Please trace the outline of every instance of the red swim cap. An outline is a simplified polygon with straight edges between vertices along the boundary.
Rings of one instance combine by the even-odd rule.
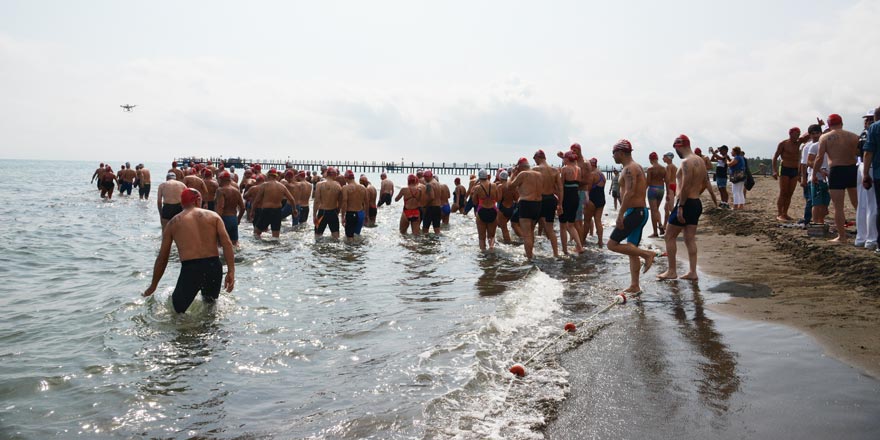
[[[262,174],[261,174],[257,176],[256,181],[258,183],[262,183],[266,181],[266,176]]]
[[[192,188],[187,188],[182,191],[181,196],[181,203],[183,206],[187,206],[196,204],[201,198],[201,194],[196,190]]]
[[[332,166],[327,168],[326,173],[329,176],[334,176],[338,175],[338,171],[333,167]]]
[[[306,172],[302,170],[298,172],[298,176],[304,178],[306,176]]]
[[[590,163],[593,165],[597,164],[597,157],[596,159],[595,157],[590,159]]]
[[[689,139],[686,135],[682,134],[675,139],[673,146],[676,147],[690,147],[690,141]]]
[[[292,169],[289,169],[285,172],[284,177],[289,180],[295,176],[295,174]]]
[[[581,146],[579,143],[575,143],[571,145],[570,150],[575,151],[578,153],[581,153]]]
[[[407,178],[408,185],[409,184],[414,184],[418,183],[418,178],[416,175],[410,174],[409,174]]]
[[[347,179],[354,179],[355,177],[354,173],[353,171],[349,169],[350,170],[346,170],[344,176]]]
[[[171,165],[173,166],[171,167],[177,167],[178,165],[179,164],[175,161],[173,161]]]
[[[189,175],[197,175],[197,169],[195,168],[190,168],[189,171]]]
[[[828,116],[828,127],[841,125],[843,124],[841,115],[836,114],[832,114]]]
[[[621,139],[615,144],[613,148],[613,152],[619,151],[630,152],[632,151],[632,147],[631,142],[625,139]]]
[[[658,158],[658,156],[656,152],[651,152],[649,155],[649,160],[657,160]]]
[[[518,160],[517,165],[528,165],[529,163],[528,159],[524,158],[526,157],[522,157]]]
[[[434,177],[433,176],[433,172],[430,170],[426,170],[425,172],[424,170],[423,177],[427,179]]]
[[[273,167],[272,169],[271,167],[267,174],[269,175],[273,175],[277,176],[278,174],[277,170]]]
[[[543,150],[541,149],[540,149],[536,151],[533,157],[534,158],[546,158],[546,156]]]
[[[700,155],[702,154],[702,150],[698,147],[694,150],[694,152],[696,155]]]
[[[230,171],[223,171],[223,172],[219,174],[218,179],[221,180],[231,180],[231,174],[228,172]]]
[[[454,183],[457,185],[459,185],[461,183],[461,179],[457,177],[454,179]]]
[[[798,128],[800,127],[791,127],[789,131],[789,135],[793,134],[794,133],[799,133],[802,131]]]
[[[213,175],[212,171],[211,170],[206,168],[206,169],[203,170],[203,176],[207,178],[208,177],[212,177]]]
[[[262,168],[260,164],[256,164],[252,167],[255,171],[259,172]]]
[[[564,160],[570,161],[571,162],[575,162],[577,159],[577,155],[578,154],[573,151],[567,151],[569,152],[565,152],[563,156]]]

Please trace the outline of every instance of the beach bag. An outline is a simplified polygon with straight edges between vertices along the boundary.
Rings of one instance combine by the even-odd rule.
[[[751,170],[746,169],[745,185],[744,185],[746,190],[749,191],[754,187],[755,183],[755,181],[750,171]]]
[[[736,170],[731,173],[730,180],[731,183],[738,183],[743,182],[746,178],[745,171],[743,170]]]

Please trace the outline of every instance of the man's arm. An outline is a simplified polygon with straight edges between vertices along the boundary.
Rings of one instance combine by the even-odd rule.
[[[157,206],[159,214],[161,215],[163,202],[163,194],[164,184],[160,184],[157,191],[157,196],[156,198],[157,202]]]
[[[284,190],[284,194],[288,201],[291,205],[291,207],[293,207],[297,206],[297,203],[295,198],[286,186],[282,185],[282,187]]]
[[[224,282],[224,287],[228,293],[233,291],[235,280],[235,272],[234,249],[224,224],[222,220],[219,216],[215,216],[214,222],[218,238],[223,249],[223,254],[227,267],[227,271]]]
[[[225,206],[225,197],[222,190],[218,188],[215,192],[215,211],[218,215],[222,215],[223,210]]]
[[[824,158],[826,153],[826,143],[824,139],[820,138],[818,151],[814,159],[815,162],[815,158]],[[814,167],[814,172],[812,182],[818,182],[818,174],[819,170]]]
[[[623,169],[623,184],[621,184],[621,205],[618,211],[618,215],[616,223],[616,227],[619,229],[623,229],[623,217],[627,209],[635,203],[636,201],[635,197],[639,197],[631,190],[634,188],[635,178],[629,166]]]
[[[783,144],[782,142],[778,144],[777,149],[774,154],[772,158],[772,176],[775,180],[778,176],[778,159],[782,154],[783,148]]]
[[[340,209],[340,215],[342,216],[343,220],[343,225],[344,223],[344,219],[347,212],[348,194],[349,190],[348,192],[344,186],[342,189]]]
[[[158,285],[158,283],[162,277],[166,268],[170,254],[172,239],[171,232],[176,222],[172,222],[164,229],[162,236],[162,240],[159,253],[154,264],[152,280],[150,286],[144,291],[143,296],[149,296],[154,293]]]

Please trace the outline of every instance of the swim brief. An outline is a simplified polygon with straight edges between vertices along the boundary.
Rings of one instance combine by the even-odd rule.
[[[642,236],[642,231],[648,220],[648,209],[643,207],[638,208],[630,208],[625,211],[623,221],[624,225],[623,229],[615,228],[610,236],[610,240],[621,243],[624,238],[628,243],[639,246]]]
[[[176,215],[183,211],[181,204],[177,203],[178,204],[164,204],[161,212],[160,217],[165,220],[170,220]]]
[[[476,209],[477,216],[481,222],[488,224],[494,223],[497,218],[497,210],[494,208],[489,208],[478,206]]]
[[[451,212],[451,208],[449,204],[445,204],[441,206],[441,211],[444,217],[447,216],[449,216]]]
[[[223,216],[221,217],[223,221],[226,231],[231,241],[238,241],[238,218],[234,215],[229,216]]]
[[[669,188],[670,195],[674,196],[677,190],[677,185],[674,183],[669,183],[668,186],[668,190]]]
[[[780,175],[783,176],[787,177],[794,178],[798,177],[798,168],[796,167],[788,167],[782,166]]]
[[[541,216],[546,222],[553,223],[556,216],[556,212],[558,201],[555,195],[549,194],[551,195],[542,195],[541,208]]]
[[[191,304],[198,292],[202,293],[203,301],[210,303],[215,301],[219,296],[223,274],[222,266],[220,258],[216,256],[205,258],[182,261],[181,270],[174,290],[172,294],[172,302],[176,313],[184,313]]]
[[[133,187],[132,183],[124,181],[120,183],[120,193],[124,192],[128,194],[126,195],[130,195],[132,191]]]
[[[315,227],[315,231],[316,235],[323,235],[325,229],[329,226],[331,233],[338,233],[340,229],[339,226],[339,213],[338,209],[329,210],[325,210],[318,210],[317,214],[318,226]]]
[[[648,200],[653,200],[662,201],[664,197],[665,191],[664,187],[661,185],[652,185],[648,187],[647,196]]]
[[[541,201],[537,201],[519,200],[518,214],[521,219],[527,219],[531,220],[536,221],[541,217],[542,203]]]
[[[678,218],[678,210],[679,206],[677,204],[671,211],[668,221],[671,224],[682,227],[688,225],[692,225],[696,226],[702,213],[702,204],[699,198],[687,199],[682,206],[683,219]]]
[[[499,211],[502,215],[508,219],[511,219],[514,213],[514,205],[511,205],[511,207],[504,207],[502,203],[500,201],[497,205],[497,207]]]
[[[256,219],[253,226],[260,231],[264,231],[271,227],[272,232],[276,232],[280,231],[283,217],[281,210],[281,208],[262,208],[259,218]]]
[[[406,219],[411,222],[418,222],[420,219],[420,210],[416,208],[417,209],[405,209],[404,208],[403,213]]]
[[[855,188],[857,185],[857,165],[838,166],[834,166],[830,167],[830,171],[828,177],[828,186],[830,190],[841,190],[851,188]]]
[[[593,187],[589,193],[589,197],[590,201],[594,204],[597,209],[605,207],[606,201],[604,190],[604,187]]]

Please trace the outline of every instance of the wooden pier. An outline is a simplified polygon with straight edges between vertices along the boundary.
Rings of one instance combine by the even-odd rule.
[[[511,168],[515,164],[493,163],[464,163],[408,162],[344,161],[322,160],[287,160],[203,157],[182,157],[175,159],[181,166],[191,163],[223,163],[225,167],[234,167],[238,169],[244,169],[258,164],[265,170],[273,167],[279,170],[285,169],[288,165],[294,169],[299,170],[320,172],[322,168],[331,166],[341,171],[350,169],[356,173],[384,173],[413,174],[420,170],[430,170],[437,175],[456,175],[461,176],[475,174],[481,169],[486,169],[493,175],[498,168]],[[604,167],[602,171],[609,177],[611,176],[612,168]]]

